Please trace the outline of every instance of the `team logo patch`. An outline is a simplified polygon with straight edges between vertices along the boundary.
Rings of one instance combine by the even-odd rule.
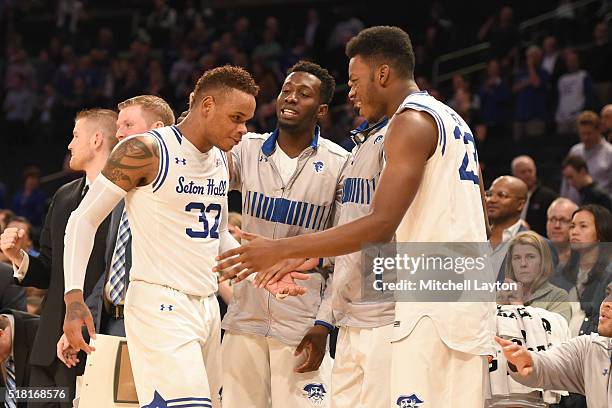
[[[383,135],[378,135],[375,139],[373,143],[376,144],[382,141],[384,137]]]
[[[398,407],[403,408],[415,408],[420,406],[420,405],[424,403],[416,394],[412,394],[408,396],[402,395],[397,399],[396,404]]]
[[[268,160],[267,156],[263,155],[260,155],[259,160],[259,162],[266,162],[267,164]]]
[[[320,173],[323,171],[325,166],[323,162],[321,161],[316,161],[318,162],[314,162],[313,165],[315,172]]]
[[[187,164],[186,159],[184,158],[175,157],[175,163],[178,164],[182,164],[184,166],[188,165]]]
[[[319,383],[310,383],[305,385],[303,389],[305,397],[309,400],[312,405],[317,406],[323,405],[324,400],[325,400],[327,392],[323,384]]]
[[[223,163],[223,162],[220,158],[216,158],[215,161],[215,167],[218,167],[222,165]]]
[[[160,311],[173,311],[174,307],[173,305],[169,304],[170,305],[161,304],[160,307]]]

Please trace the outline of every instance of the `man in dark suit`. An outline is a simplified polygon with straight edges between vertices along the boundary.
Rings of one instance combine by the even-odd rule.
[[[83,366],[70,370],[56,358],[56,344],[63,332],[62,326],[65,315],[63,257],[65,228],[71,212],[77,208],[89,185],[101,171],[112,149],[116,143],[116,112],[103,109],[94,109],[78,112],[73,133],[74,137],[68,147],[71,152],[70,168],[85,171],[85,177],[70,182],[58,189],[51,203],[40,238],[41,252],[38,257],[31,257],[18,247],[25,234],[25,230],[14,228],[7,228],[0,238],[0,247],[5,255],[10,259],[16,269],[15,276],[21,286],[32,286],[48,290],[43,303],[40,327],[34,343],[30,358],[31,370],[30,386],[47,387],[69,387],[70,401],[74,398],[76,377],[82,372]],[[96,235],[92,255],[88,264],[84,288],[85,293],[89,294],[104,270],[105,243],[108,227],[108,218],[100,227]],[[44,408],[71,407],[71,403],[48,403],[36,405]]]
[[[13,391],[17,388],[26,387],[30,386],[30,366],[28,362],[33,346],[34,341],[39,325],[39,318],[33,315],[10,309],[2,309],[0,312],[0,363],[3,367],[4,379],[4,385],[8,391],[9,389]],[[15,407],[22,408],[26,408],[26,402],[18,402]],[[5,394],[5,400],[10,406],[10,401],[16,401]]]
[[[537,169],[534,161],[530,156],[522,155],[513,159],[511,163],[512,175],[522,180],[527,185],[528,189],[526,202],[521,213],[521,219],[525,220],[530,229],[545,237],[546,235],[547,210],[552,202],[559,196],[552,190],[539,184],[537,176]]]
[[[27,309],[25,288],[15,285],[13,277],[13,269],[8,265],[0,262],[0,309],[8,308],[25,312]]]

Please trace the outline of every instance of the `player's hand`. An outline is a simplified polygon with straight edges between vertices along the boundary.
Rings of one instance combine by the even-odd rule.
[[[257,287],[261,288],[279,281],[287,274],[291,272],[306,272],[316,267],[319,262],[319,258],[306,259],[308,258],[295,258],[281,261],[264,271],[257,273],[254,282]]]
[[[296,349],[294,355],[297,356],[302,353],[306,353],[306,360],[299,366],[294,369],[295,372],[300,373],[315,371],[318,369],[325,355],[326,350],[327,338],[329,330],[323,326],[319,325],[315,325],[306,334]]]
[[[85,341],[82,334],[82,326],[86,326],[91,338],[96,338],[95,329],[91,313],[84,301],[82,291],[78,290],[72,290],[64,295],[64,299],[66,304],[66,313],[63,328],[65,334],[71,347],[77,351],[82,350],[89,354],[96,349],[88,345]]]
[[[0,236],[0,248],[5,255],[12,263],[16,265],[20,265],[23,257],[20,252],[21,246],[22,248],[22,243],[25,238],[26,234],[26,230],[10,227],[12,228],[6,228]]]
[[[78,355],[78,350],[71,347],[66,335],[63,334],[57,344],[56,349],[56,353],[59,360],[61,361],[69,368],[76,366],[79,362]]]
[[[297,272],[291,272],[285,275],[277,282],[268,284],[265,288],[272,294],[277,298],[282,299],[288,296],[297,296],[302,295],[306,293],[307,289],[295,283],[295,280],[309,280],[309,275]]]
[[[224,279],[231,278],[241,274],[249,275],[255,272],[264,271],[284,259],[289,258],[283,255],[282,245],[280,240],[273,240],[242,231],[242,239],[249,241],[241,246],[227,251],[223,253],[216,258],[218,262],[212,271],[217,272],[223,271]]]
[[[502,350],[507,361],[515,366],[519,374],[525,377],[529,376],[533,371],[533,360],[530,353],[526,348],[519,346],[515,343],[508,340],[503,339],[496,336],[495,340],[502,348]]]

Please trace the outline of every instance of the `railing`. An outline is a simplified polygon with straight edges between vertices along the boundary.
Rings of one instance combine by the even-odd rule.
[[[440,65],[446,62],[457,60],[464,57],[486,51],[490,49],[490,42],[484,42],[466,48],[445,54],[437,58],[434,62],[432,76],[432,82],[434,87],[437,87],[440,83],[450,79],[457,74],[465,74],[475,72],[483,69],[487,66],[485,62],[480,62],[440,75]]]
[[[458,74],[462,75],[480,71],[486,69],[486,60],[480,59],[473,63],[464,65],[460,68],[452,69],[448,71],[443,71],[439,68],[442,64],[456,62],[462,58],[471,55],[476,55],[490,49],[490,43],[481,43],[442,55],[434,61],[432,76],[432,83],[434,87],[438,87],[440,83],[450,80],[454,75]],[[526,20],[519,24],[519,31],[522,35],[528,30],[554,19],[558,17],[558,10],[556,7],[554,10]],[[572,11],[596,2],[601,2],[601,0],[580,0],[567,5]],[[607,24],[612,18],[612,13],[607,13],[604,18]],[[610,6],[603,4],[600,12],[605,13]]]

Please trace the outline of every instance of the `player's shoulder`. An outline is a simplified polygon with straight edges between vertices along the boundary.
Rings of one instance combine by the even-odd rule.
[[[331,141],[331,140],[320,137],[318,141],[318,149],[322,149],[327,152],[329,152],[332,156],[336,157],[340,160],[345,160],[349,156],[350,152],[349,152],[339,145]]]

